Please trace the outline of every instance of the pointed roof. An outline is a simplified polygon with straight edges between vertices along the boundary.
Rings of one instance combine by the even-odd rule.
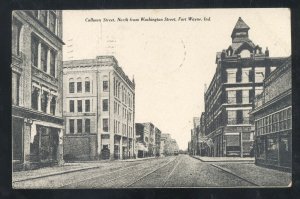
[[[242,31],[246,31],[245,30],[247,31],[251,28],[241,19],[243,18],[239,17],[237,22],[232,32],[231,37],[235,36],[234,35],[234,33]]]
[[[250,29],[250,27],[243,21],[241,17],[240,16],[234,28],[235,29]]]

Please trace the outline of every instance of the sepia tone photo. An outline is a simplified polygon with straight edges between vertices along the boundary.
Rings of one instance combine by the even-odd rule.
[[[223,188],[292,187],[292,114],[291,35],[290,10],[286,8],[266,8],[262,9],[171,9],[109,10],[16,10],[12,12],[12,58],[11,63],[12,85],[12,188],[17,189],[93,189],[116,188]]]

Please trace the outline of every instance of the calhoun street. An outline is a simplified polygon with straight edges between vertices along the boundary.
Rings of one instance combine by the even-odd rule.
[[[144,188],[167,187],[236,187],[279,186],[289,186],[291,178],[290,173],[259,167],[250,162],[231,162],[225,161],[213,162],[203,161],[190,156],[182,155],[131,161],[104,161],[94,162],[74,163],[61,167],[44,168],[36,170],[16,172],[13,173],[13,188],[60,188],[64,189],[75,188],[86,188],[90,189],[97,188]]]

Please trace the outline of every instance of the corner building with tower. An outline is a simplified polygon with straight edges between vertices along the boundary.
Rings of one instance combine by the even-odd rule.
[[[135,113],[135,85],[134,80],[131,81],[118,64],[117,60],[112,56],[97,56],[96,59],[90,59],[66,61],[64,63],[64,104],[65,133],[64,138],[64,155],[65,159],[95,160],[96,159],[124,159],[136,157],[135,146],[135,127],[134,123]]]
[[[209,143],[214,143],[209,145],[209,155],[214,157],[233,156],[249,156],[252,149],[254,130],[253,119],[248,115],[254,109],[254,100],[255,96],[260,94],[263,90],[263,80],[269,76],[271,72],[282,65],[286,58],[280,57],[269,57],[269,51],[267,47],[263,52],[261,47],[253,43],[249,38],[248,32],[250,28],[241,18],[239,18],[231,34],[232,42],[227,49],[222,50],[222,52],[217,52],[216,57],[216,71],[210,84],[205,93],[205,135]]]

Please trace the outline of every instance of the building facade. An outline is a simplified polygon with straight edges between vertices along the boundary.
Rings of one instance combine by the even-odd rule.
[[[199,155],[199,149],[198,145],[199,146],[198,142],[200,134],[200,118],[198,117],[194,117],[193,120],[193,128],[191,130],[191,149],[190,154],[193,155]]]
[[[154,151],[155,156],[160,156],[161,138],[161,133],[160,128],[159,130],[156,126],[155,128],[155,153]]]
[[[291,58],[273,72],[272,72],[269,77],[264,80],[263,92],[255,99],[255,108],[251,114],[253,115],[255,123],[255,163],[258,165],[262,165],[270,167],[291,170],[292,162],[292,83]]]
[[[149,139],[149,130],[148,132],[146,128],[145,130],[145,126],[141,123],[137,123],[135,124],[136,136],[136,142],[138,150],[137,155],[138,158],[141,158],[148,157],[148,153]]]
[[[245,156],[250,155],[251,146],[253,145],[253,128],[254,130],[253,120],[249,114],[253,109],[254,105],[253,101],[255,96],[260,94],[263,90],[263,80],[270,75],[270,73],[283,63],[286,58],[273,58],[269,57],[269,51],[267,47],[264,52],[261,47],[253,43],[249,38],[248,32],[250,28],[241,18],[239,18],[231,34],[232,44],[226,49],[216,54],[216,71],[210,84],[205,94],[205,105],[206,135],[208,140],[213,143],[210,152],[210,156]]]
[[[12,11],[12,65],[11,63],[12,74],[12,157],[14,169],[29,169],[46,165],[58,164],[62,162],[63,123],[62,112],[62,48],[63,44],[62,37],[62,11],[52,10],[29,10],[25,11]]]
[[[90,59],[67,61],[63,62],[64,68],[64,96],[64,115],[65,121],[64,154],[67,158],[88,160],[99,159],[123,159],[135,157],[135,127],[134,123],[135,107],[135,85],[134,80],[131,81],[118,64],[117,60],[112,56],[97,56],[96,59]]]

